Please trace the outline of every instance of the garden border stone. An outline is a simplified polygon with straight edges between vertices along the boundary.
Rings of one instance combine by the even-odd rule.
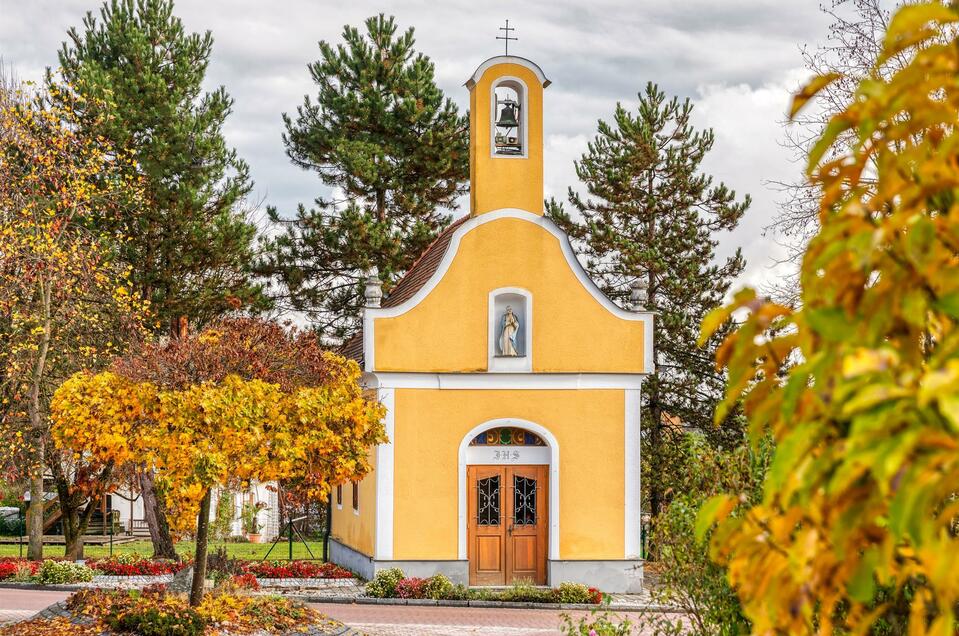
[[[495,601],[483,600],[446,600],[356,597],[352,598],[336,597],[325,597],[310,595],[291,595],[307,603],[328,604],[387,605],[423,605],[445,607],[462,607],[493,608],[526,609],[577,611],[607,610],[612,612],[627,611],[643,611],[661,613],[677,613],[683,611],[678,608],[664,605],[639,603],[591,604],[575,604]]]

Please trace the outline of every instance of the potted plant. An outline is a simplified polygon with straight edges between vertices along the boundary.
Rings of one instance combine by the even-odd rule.
[[[266,507],[262,502],[252,503],[247,502],[242,506],[241,517],[243,529],[248,539],[251,543],[259,543],[261,540],[260,528],[261,529],[258,517],[259,512]]]

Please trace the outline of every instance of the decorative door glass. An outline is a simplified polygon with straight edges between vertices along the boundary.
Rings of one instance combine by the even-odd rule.
[[[498,475],[478,480],[477,488],[478,498],[477,504],[478,516],[478,526],[496,526],[500,525],[500,478]]]
[[[536,525],[536,480],[534,479],[514,475],[514,525]]]

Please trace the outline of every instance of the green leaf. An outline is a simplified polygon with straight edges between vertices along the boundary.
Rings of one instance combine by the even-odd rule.
[[[874,574],[879,559],[879,555],[877,549],[873,547],[864,551],[857,568],[849,582],[847,587],[850,597],[859,602],[863,603],[867,603],[873,600],[876,588],[876,582]]]
[[[840,73],[828,73],[826,74],[817,76],[810,81],[794,96],[790,106],[789,115],[790,120],[794,119],[800,110],[816,95],[827,86],[841,77]]]
[[[934,303],[935,308],[945,313],[950,317],[954,319],[959,319],[959,292],[952,292],[938,298]]]
[[[709,530],[714,524],[720,521],[728,515],[731,510],[735,507],[736,500],[732,495],[720,494],[712,497],[703,504],[698,513],[695,526],[695,534],[697,541],[702,541]]]
[[[854,335],[857,325],[850,320],[842,307],[825,307],[827,308],[808,309],[803,312],[810,326],[826,341],[838,343],[847,341]]]

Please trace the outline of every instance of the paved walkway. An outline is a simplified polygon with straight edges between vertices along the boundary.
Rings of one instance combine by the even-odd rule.
[[[64,600],[71,592],[59,591],[26,590],[10,589],[0,589],[0,624],[15,622],[29,618],[41,610],[52,604]]]
[[[560,610],[452,607],[385,605],[364,605],[325,603],[312,603],[313,608],[370,636],[558,636],[562,620]],[[71,593],[63,591],[0,589],[0,624],[23,620],[52,604],[65,599]],[[586,612],[568,612],[575,617],[587,614]],[[636,616],[631,613],[616,613],[623,616]]]
[[[370,636],[463,636],[472,635],[495,636],[552,636],[561,634],[562,611],[558,611],[493,608],[368,605],[358,605],[315,603],[311,607]],[[568,612],[576,619],[588,612]],[[631,612],[617,615],[636,617]]]

